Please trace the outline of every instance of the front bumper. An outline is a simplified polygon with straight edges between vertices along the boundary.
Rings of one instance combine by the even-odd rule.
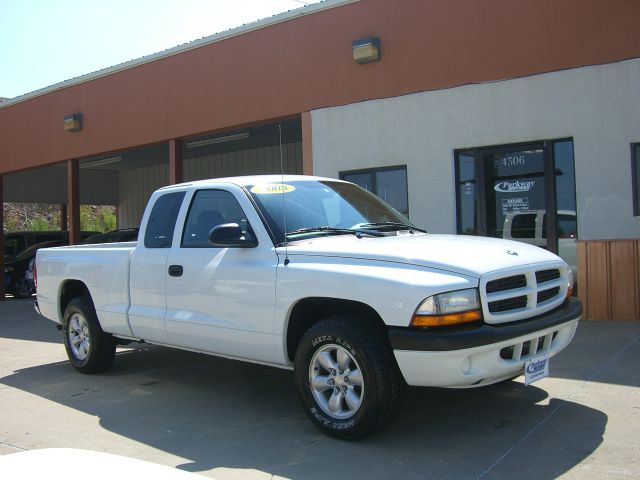
[[[464,388],[488,385],[522,374],[526,359],[545,352],[551,357],[565,348],[573,337],[582,313],[582,303],[575,298],[571,298],[560,307],[543,315],[528,320],[499,325],[485,325],[448,330],[426,330],[411,328],[390,328],[389,337],[399,367],[408,385]]]

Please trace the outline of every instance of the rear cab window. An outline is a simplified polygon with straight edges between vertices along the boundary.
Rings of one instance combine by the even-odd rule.
[[[158,197],[151,211],[146,227],[144,242],[145,248],[170,248],[177,219],[180,208],[185,195],[185,191],[179,192],[168,193]]]

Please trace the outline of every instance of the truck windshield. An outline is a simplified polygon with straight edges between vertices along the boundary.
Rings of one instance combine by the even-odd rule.
[[[293,181],[285,183],[275,183],[252,185],[246,188],[257,204],[279,244],[285,243],[285,221],[286,223],[286,240],[295,240],[308,237],[350,233],[364,234],[368,231],[415,229],[408,219],[372,193],[354,184],[328,181]]]

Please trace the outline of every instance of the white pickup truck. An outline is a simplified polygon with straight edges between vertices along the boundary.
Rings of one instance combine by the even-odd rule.
[[[300,176],[256,176],[198,181],[158,189],[152,196],[143,217],[138,242],[40,249],[37,256],[37,307],[42,315],[58,323],[71,364],[82,373],[104,372],[114,360],[117,343],[140,341],[292,369],[303,405],[316,426],[331,435],[352,440],[383,429],[397,413],[405,385],[461,388],[485,386],[526,374],[528,382],[548,373],[548,359],[566,347],[574,335],[583,307],[572,295],[572,274],[565,261],[538,247],[511,241],[478,237],[427,234],[377,197],[356,185],[332,179]]]

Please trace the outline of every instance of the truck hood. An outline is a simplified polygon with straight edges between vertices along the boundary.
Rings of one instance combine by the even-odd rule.
[[[560,260],[556,255],[541,248],[519,242],[486,237],[428,234],[411,234],[403,232],[397,236],[381,237],[366,237],[358,238],[352,235],[342,235],[319,237],[308,240],[300,240],[289,244],[287,253],[291,258],[298,255],[347,258],[400,263],[437,269],[479,278],[480,276],[493,271],[544,262],[556,262]],[[284,247],[278,249],[278,253],[284,254]]]

